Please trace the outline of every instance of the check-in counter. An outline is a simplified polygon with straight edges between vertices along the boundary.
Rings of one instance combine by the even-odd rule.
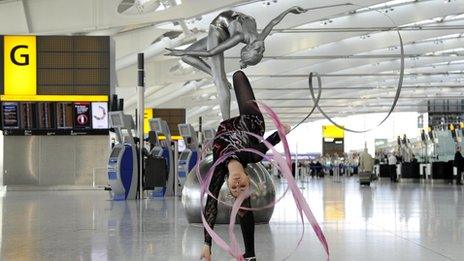
[[[390,178],[392,173],[395,173],[396,175],[396,165],[380,164],[379,167],[379,177]]]
[[[440,161],[438,161],[432,163],[432,179],[437,180],[435,179],[451,180],[454,178],[453,173],[453,161],[444,162]]]
[[[420,179],[420,167],[419,163],[415,162],[403,162],[401,165],[401,178],[410,179]]]

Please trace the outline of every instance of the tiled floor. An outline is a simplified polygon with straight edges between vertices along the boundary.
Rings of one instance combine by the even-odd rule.
[[[36,191],[16,191],[7,193],[0,201],[2,211],[0,217],[1,227],[1,260],[199,260],[202,243],[202,228],[198,225],[187,225],[180,200],[174,198],[150,200],[144,200],[142,207],[142,219],[139,218],[141,209],[136,202],[110,202],[106,191],[78,191],[58,192]],[[349,178],[335,184],[331,179],[319,180],[310,180],[301,184],[303,192],[321,225],[329,242],[332,260],[464,260],[464,188],[451,185],[406,183],[392,184],[388,181],[382,181],[369,187],[360,187],[355,178]],[[301,224],[297,217],[292,198],[286,197],[276,208],[270,224],[256,226],[256,244],[258,260],[281,260],[294,248],[302,230]],[[307,232],[300,247],[288,260],[325,260],[324,253],[313,232],[306,226]],[[232,260],[218,249],[214,248],[214,260]],[[218,226],[216,230],[226,237],[226,226]],[[286,185],[278,183],[279,191]]]

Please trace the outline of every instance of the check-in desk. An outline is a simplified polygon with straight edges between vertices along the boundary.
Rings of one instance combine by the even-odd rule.
[[[395,173],[396,175],[396,165],[382,164],[380,164],[379,167],[379,177],[388,178],[390,178],[392,173]]]
[[[420,179],[420,164],[416,162],[403,162],[401,165],[401,178],[404,179]]]
[[[432,163],[432,179],[435,180],[439,179],[446,180],[451,180],[454,178],[453,173],[453,161],[444,162],[440,161],[437,161]]]

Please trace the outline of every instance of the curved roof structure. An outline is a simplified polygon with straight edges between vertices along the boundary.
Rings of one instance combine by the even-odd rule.
[[[398,30],[404,40],[405,64],[404,86],[396,111],[425,111],[427,100],[460,97],[464,89],[462,79],[464,60],[464,0],[397,0],[393,1],[363,0],[344,1],[334,0],[329,4],[340,6],[312,11],[299,15],[289,15],[274,30],[266,40],[266,49],[262,63],[244,70],[250,77],[257,97],[275,109],[286,123],[293,124],[304,118],[313,104],[308,90],[307,75],[312,71],[322,75],[323,89],[321,105],[329,115],[338,116],[376,112],[387,112],[393,100],[397,85],[400,63]],[[146,64],[147,85],[146,94],[147,106],[167,108],[187,108],[188,121],[195,125],[201,115],[206,126],[215,126],[220,121],[219,110],[215,90],[210,77],[188,66],[175,57],[166,57],[163,48],[155,48],[160,41],[182,48],[206,35],[210,21],[221,11],[231,9],[254,16],[260,30],[274,17],[287,8],[294,6],[309,8],[326,6],[328,1],[280,0],[259,1],[225,0],[208,1],[204,0],[35,0],[11,1],[0,1],[0,31],[4,34],[54,34],[111,35],[116,41],[116,61],[118,82],[117,91],[125,99],[128,112],[135,110],[136,71],[135,58],[138,52],[148,52]],[[226,53],[226,70],[230,75],[239,68],[239,57],[242,44]],[[320,119],[323,115],[316,113],[309,120]],[[232,103],[232,115],[236,112]]]

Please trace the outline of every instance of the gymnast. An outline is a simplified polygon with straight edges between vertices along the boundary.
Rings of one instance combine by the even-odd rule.
[[[238,150],[242,148],[251,148],[265,154],[268,149],[265,144],[259,141],[256,137],[246,134],[245,132],[253,133],[260,136],[264,136],[265,128],[263,115],[255,102],[255,98],[251,86],[246,76],[243,72],[239,71],[233,75],[233,83],[240,115],[236,117],[223,121],[220,124],[215,138],[213,142],[213,158],[215,163],[222,155],[236,151],[232,155],[216,167],[209,188],[210,192],[217,198],[221,188],[226,178],[228,187],[232,196],[236,198],[245,191],[247,191],[250,185],[250,181],[245,170],[247,164],[260,162],[262,157],[254,153]],[[245,246],[245,253],[243,257],[247,260],[256,260],[254,248],[254,231],[255,223],[252,211],[240,210],[238,214]],[[213,228],[215,223],[218,209],[216,200],[208,195],[204,213],[206,219],[210,227]],[[202,253],[202,258],[208,261],[211,260],[211,237],[205,229],[204,233],[205,239],[205,244]],[[276,131],[265,140],[274,145],[280,142],[280,137]],[[250,202],[250,198],[246,198],[241,207],[251,208]],[[290,131],[289,127],[285,126],[286,133]]]

